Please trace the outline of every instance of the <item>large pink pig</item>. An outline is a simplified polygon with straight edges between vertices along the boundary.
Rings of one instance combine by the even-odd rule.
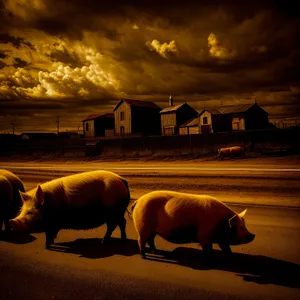
[[[42,184],[31,190],[26,193],[20,193],[23,201],[23,204],[19,215],[10,221],[12,228],[17,231],[42,232],[46,232],[46,248],[53,244],[59,230],[64,229],[89,229],[98,227],[106,223],[107,227],[107,231],[103,241],[108,240],[117,226],[121,228],[121,238],[126,240],[126,221],[124,215],[130,201],[130,195],[127,181],[117,174],[107,171],[100,170],[98,171],[84,172],[52,180]]]
[[[254,240],[255,236],[246,229],[244,217],[246,210],[239,214],[235,212],[222,202],[211,196],[207,195],[199,195],[163,190],[151,192],[142,196],[132,205],[134,225],[138,234],[138,242],[142,258],[145,258],[145,244],[148,243],[152,252],[157,251],[153,240],[157,234],[168,241],[177,244],[194,243],[198,242],[202,247],[205,254],[211,257],[212,251],[212,244],[216,242],[224,252],[231,253],[230,245],[246,244]]]
[[[20,178],[13,173],[4,169],[0,169],[0,232],[4,222],[6,232],[12,230],[9,223],[9,219],[14,218],[17,214],[22,205],[21,197],[20,196],[19,191],[25,192],[23,184]]]

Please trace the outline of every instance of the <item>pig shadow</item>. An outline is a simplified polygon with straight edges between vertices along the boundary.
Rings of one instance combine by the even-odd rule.
[[[204,258],[203,251],[198,249],[185,247],[179,247],[171,251],[158,250],[156,254],[150,254],[149,248],[146,248],[146,259],[159,262],[174,264],[191,268],[197,270],[218,270],[236,273],[237,276],[243,277],[244,281],[260,284],[271,284],[294,288],[300,288],[300,265],[293,263],[261,255],[252,255],[233,252],[230,257],[226,256],[221,250],[214,250],[215,256],[210,262]],[[92,259],[99,259],[109,257],[115,255],[131,256],[139,254],[139,248],[136,240],[130,239],[123,241],[117,238],[113,238],[104,245],[101,238],[88,238],[86,239],[76,239],[75,241],[58,243],[51,246],[49,250],[79,255],[81,257]]]
[[[237,273],[237,276],[242,276],[244,281],[257,283],[258,284],[271,284],[294,288],[300,288],[300,265],[293,263],[261,255],[253,255],[238,253],[234,253],[229,257],[219,250],[214,250],[215,257],[209,261],[205,260],[202,250],[184,247],[179,247],[171,251],[158,251],[158,254],[147,254],[147,259],[161,262],[165,262],[183,266],[198,270],[219,270]]]
[[[29,234],[25,233],[21,233],[12,231],[10,232],[9,232],[4,231],[0,232],[0,240],[3,241],[10,243],[19,244],[25,244],[33,242],[33,241],[37,239],[33,236]]]
[[[131,256],[139,253],[138,245],[136,240],[128,239],[124,241],[120,239],[116,238],[111,238],[111,240],[103,244],[101,238],[89,238],[85,239],[77,239],[74,241],[68,242],[56,243],[49,248],[48,249],[52,251],[56,251],[60,252],[76,254],[82,257],[92,259],[97,259],[109,257],[115,255]]]

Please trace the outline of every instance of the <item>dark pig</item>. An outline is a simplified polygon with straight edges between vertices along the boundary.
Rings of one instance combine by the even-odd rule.
[[[20,178],[11,172],[0,168],[0,231],[2,230],[3,222],[5,226],[5,231],[9,232],[11,229],[9,222],[10,219],[15,217],[22,205],[21,197],[18,191],[25,192],[24,186]]]
[[[10,221],[12,228],[17,231],[38,232],[46,232],[46,248],[53,244],[58,232],[62,229],[90,229],[98,227],[106,223],[107,229],[103,241],[108,240],[117,226],[119,226],[121,231],[121,238],[126,240],[126,221],[124,215],[130,201],[130,194],[127,181],[120,176],[112,172],[100,170],[96,171],[85,172],[56,179],[50,181],[39,185],[26,193],[20,193],[23,201],[23,204],[19,215]]]

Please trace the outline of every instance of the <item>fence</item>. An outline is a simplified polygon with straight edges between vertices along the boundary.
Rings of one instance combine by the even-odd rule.
[[[1,143],[0,155],[2,156],[14,154],[27,155],[41,154],[46,155],[52,155],[68,157],[73,157],[96,156],[100,155],[107,156],[119,156],[121,155],[133,157],[155,155],[175,156],[186,155],[210,155],[217,154],[217,148],[235,145],[240,145],[245,147],[247,151],[254,151],[262,152],[265,150],[287,150],[298,153],[300,149],[299,145],[300,141],[300,128],[288,128],[286,129],[272,129],[266,130],[244,131],[227,132],[210,134],[203,134],[168,136],[129,137],[116,139],[97,139],[93,140],[77,139],[62,139],[38,141],[30,140],[15,140],[5,144]]]

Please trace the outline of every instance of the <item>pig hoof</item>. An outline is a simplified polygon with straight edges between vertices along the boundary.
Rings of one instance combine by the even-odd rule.
[[[46,249],[48,249],[52,247],[50,246],[54,244],[54,240],[52,243],[46,243],[45,246]]]

